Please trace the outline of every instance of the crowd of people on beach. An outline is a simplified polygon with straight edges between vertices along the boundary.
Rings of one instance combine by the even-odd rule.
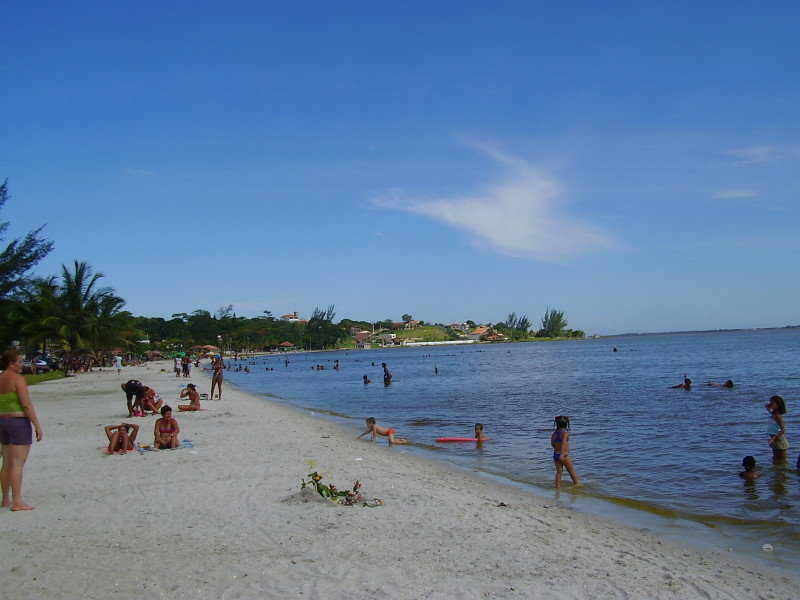
[[[2,446],[2,466],[0,470],[0,481],[2,485],[2,507],[15,511],[33,509],[22,500],[22,474],[33,440],[32,427],[37,441],[43,440],[42,428],[29,395],[26,380],[22,375],[23,357],[16,349],[6,350],[0,359],[0,442]],[[126,397],[128,417],[155,415],[159,416],[154,425],[154,449],[174,449],[180,446],[180,429],[171,409],[156,393],[154,389],[132,378],[120,386]],[[550,443],[553,451],[552,458],[556,470],[555,487],[560,487],[564,469],[577,487],[582,485],[576,473],[570,454],[570,418],[565,415],[557,415],[554,419]],[[786,435],[784,416],[787,412],[785,399],[774,394],[765,405],[770,417],[767,431],[773,462],[779,464],[785,463],[790,445]],[[105,427],[108,454],[122,454],[135,450],[140,426],[134,423],[123,422]],[[407,438],[397,437],[395,428],[379,425],[373,416],[366,419],[367,429],[355,439],[360,439],[369,434],[374,442],[379,436],[387,438],[390,445],[409,445]],[[221,399],[225,369],[230,370],[230,364],[226,367],[221,355],[214,355],[210,366],[203,369],[211,371],[211,398]],[[182,404],[177,407],[182,412],[201,410],[201,395],[193,383],[188,383],[179,398],[188,398],[188,404]],[[755,457],[748,454],[742,460],[743,471],[738,474],[747,481],[753,481],[760,476]],[[174,358],[173,366],[177,377],[190,377],[192,361],[188,355]],[[482,423],[475,424],[474,441],[481,443],[486,439]],[[676,389],[692,390],[692,380],[685,375],[683,382],[670,387]],[[392,375],[386,363],[382,363],[384,385],[391,385]],[[733,389],[733,380],[727,380],[723,383],[708,382],[708,386]],[[365,385],[372,383],[367,374],[362,379]],[[116,362],[117,371],[121,373],[121,361]],[[337,372],[340,368],[337,358],[334,368]],[[800,455],[796,466],[800,470]],[[199,359],[194,363],[199,367]]]
[[[154,437],[153,448],[158,449],[174,449],[180,445],[179,437],[180,427],[172,415],[174,410],[160,398],[154,389],[133,378],[120,386],[125,395],[129,418],[151,415],[161,415],[154,425]],[[123,454],[134,449],[139,426],[131,423],[123,423],[116,425],[110,425],[104,428],[109,441],[107,449],[109,454]],[[188,412],[204,410],[201,406],[201,396],[195,384],[189,382],[180,393],[179,399],[187,398],[189,403],[176,406],[180,412]],[[217,399],[221,399],[225,365],[221,355],[215,355],[210,368],[213,372],[211,394],[217,391]],[[174,357],[173,368],[177,377],[190,377],[192,360],[189,355]],[[194,363],[199,366],[199,359]]]

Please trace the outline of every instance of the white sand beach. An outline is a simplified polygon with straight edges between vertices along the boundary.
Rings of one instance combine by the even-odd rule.
[[[43,426],[44,440],[33,447],[25,470],[24,499],[37,510],[25,512],[0,511],[1,597],[11,600],[36,599],[190,598],[195,599],[303,598],[310,599],[371,598],[407,599],[560,598],[798,598],[800,578],[737,557],[676,543],[598,516],[578,512],[551,497],[541,497],[405,453],[402,447],[354,439],[360,431],[347,431],[325,420],[225,387],[222,401],[205,401],[209,411],[174,415],[195,448],[110,456],[103,455],[104,426],[132,420],[141,426],[138,442],[151,444],[155,417],[128,419],[120,383],[135,378],[156,389],[175,409],[180,381],[164,363],[84,374],[31,387],[31,396]],[[340,489],[360,479],[366,498],[382,498],[384,505],[374,508],[337,506],[300,487],[312,458]],[[192,379],[204,393],[211,388],[208,377],[195,368]]]

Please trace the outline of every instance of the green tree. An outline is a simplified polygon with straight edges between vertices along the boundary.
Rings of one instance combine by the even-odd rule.
[[[0,299],[5,298],[20,282],[26,273],[52,250],[52,242],[38,238],[43,226],[25,235],[24,239],[16,239],[10,242],[0,255]],[[4,206],[9,197],[6,179],[0,186],[0,210]],[[0,241],[3,240],[9,225],[8,221],[0,221]]]
[[[31,340],[47,340],[56,344],[70,359],[84,352],[100,354],[111,346],[126,344],[125,333],[132,330],[132,321],[128,313],[121,311],[125,301],[115,295],[112,288],[96,285],[103,276],[100,272],[93,275],[87,263],[75,260],[73,273],[62,264],[61,280],[42,280],[32,304],[31,312],[37,317],[24,326],[24,330],[31,334]]]
[[[568,324],[567,320],[564,317],[564,312],[548,308],[545,313],[542,319],[542,327],[536,335],[540,337],[557,337],[561,336],[563,331],[567,328]]]
[[[333,304],[325,311],[316,307],[306,326],[306,331],[308,338],[308,345],[309,349],[315,349],[332,348],[338,346],[340,340],[347,336],[344,328],[333,323],[333,319],[336,315]]]
[[[511,312],[504,323],[499,323],[494,327],[512,340],[520,340],[528,338],[529,332],[531,325],[530,320],[524,315],[518,318],[515,312]]]
[[[20,288],[28,281],[25,277],[28,271],[32,268],[52,250],[52,242],[39,238],[43,226],[29,233],[23,239],[13,239],[0,253],[0,311],[5,316],[0,321],[0,345],[7,346],[10,342],[24,337],[21,328],[24,322],[10,317],[18,306],[19,298],[23,296],[25,291]],[[6,180],[0,186],[0,210],[10,197]],[[0,243],[4,240],[10,222],[0,220]]]

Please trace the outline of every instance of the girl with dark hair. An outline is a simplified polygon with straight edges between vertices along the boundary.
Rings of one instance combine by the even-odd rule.
[[[783,462],[786,458],[786,451],[790,446],[788,440],[785,435],[786,431],[783,416],[787,412],[784,399],[780,396],[775,395],[771,397],[769,401],[765,406],[770,413],[771,417],[768,427],[769,440],[769,444],[772,449],[774,462]]]

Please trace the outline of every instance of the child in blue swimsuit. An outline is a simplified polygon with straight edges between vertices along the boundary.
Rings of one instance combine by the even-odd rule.
[[[560,487],[563,470],[565,466],[573,482],[577,486],[581,484],[575,472],[569,452],[569,417],[565,416],[557,416],[554,421],[554,425],[556,429],[551,436],[551,445],[554,451],[553,455],[553,459],[556,470],[555,483],[556,488]]]

